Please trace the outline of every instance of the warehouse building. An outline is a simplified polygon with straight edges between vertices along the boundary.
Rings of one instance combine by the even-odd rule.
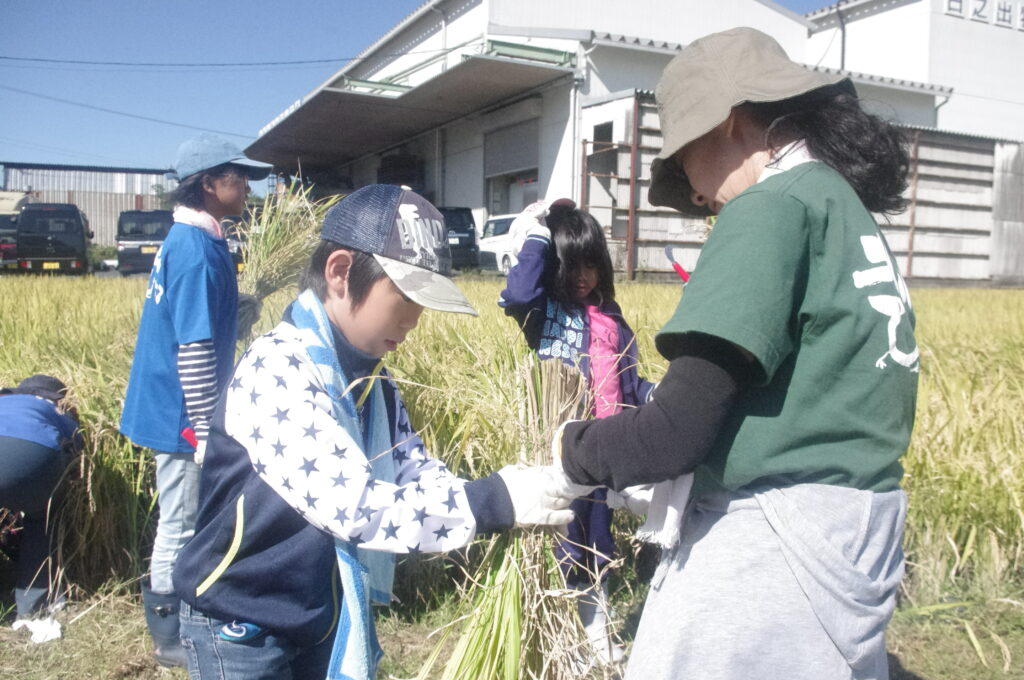
[[[915,282],[1018,283],[1024,280],[1024,174],[1019,140],[1024,138],[1024,116],[1003,127],[962,125],[957,87],[932,76],[934,72],[960,82],[930,50],[983,27],[972,15],[976,4],[963,0],[963,17],[950,14],[951,0],[854,0],[804,17],[767,0],[705,0],[683,3],[666,0],[560,0],[428,0],[360,55],[269,123],[246,152],[289,173],[301,173],[328,191],[348,191],[373,182],[408,183],[440,206],[470,206],[479,227],[489,215],[517,212],[536,198],[570,196],[595,214],[608,231],[615,264],[630,277],[670,272],[666,246],[687,269],[695,264],[707,225],[646,203],[650,162],[662,144],[652,91],[665,65],[684,44],[710,32],[745,24],[773,35],[792,57],[814,68],[839,71],[851,78],[871,109],[906,126],[915,160],[909,191],[911,210],[882,225],[904,271]],[[1004,85],[1024,43],[1024,32],[991,24],[986,30],[1009,30],[1013,40],[999,42],[1007,64]],[[906,49],[889,49],[899,38],[898,21],[924,21],[926,28]],[[871,60],[870,30],[862,31],[857,22],[891,21]],[[978,92],[1000,92],[987,80],[978,80]],[[1004,98],[1011,102],[1024,100],[1024,95],[1009,87]],[[903,68],[898,59],[927,63],[927,67]],[[974,98],[967,108],[979,111],[988,100]]]

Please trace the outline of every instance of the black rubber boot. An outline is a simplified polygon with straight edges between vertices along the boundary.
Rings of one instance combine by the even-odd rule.
[[[143,585],[142,590],[146,622],[155,646],[154,657],[158,664],[165,667],[187,667],[187,657],[179,636],[179,616],[180,600],[176,594],[165,594],[155,593]]]

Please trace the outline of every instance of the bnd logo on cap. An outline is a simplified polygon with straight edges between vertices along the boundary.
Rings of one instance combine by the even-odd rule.
[[[420,217],[418,205],[411,203],[403,203],[398,206],[398,215],[396,222],[401,248],[414,252],[417,260],[424,263],[419,265],[433,270],[438,267],[437,251],[441,246],[445,233],[443,221],[436,219],[428,219]]]

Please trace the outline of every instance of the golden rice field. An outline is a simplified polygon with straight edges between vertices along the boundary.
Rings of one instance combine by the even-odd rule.
[[[923,361],[914,441],[904,460],[910,504],[906,543],[909,567],[902,594],[902,607],[923,611],[961,601],[1019,600],[1024,562],[1024,466],[1020,462],[1024,434],[1024,290],[912,289]],[[145,279],[7,277],[0,279],[0,384],[9,385],[36,371],[58,375],[70,385],[86,432],[87,449],[72,474],[70,499],[63,509],[62,560],[70,582],[85,593],[141,574],[153,512],[150,462],[116,433],[145,285]],[[414,419],[431,449],[467,477],[485,474],[515,456],[520,447],[515,416],[515,366],[525,351],[515,324],[494,305],[502,282],[496,277],[462,277],[459,283],[481,313],[478,318],[426,312],[417,330],[389,362],[395,374],[408,382],[402,388]],[[653,334],[672,313],[681,292],[677,284],[620,284],[618,298],[639,339],[644,374],[657,380],[666,367],[653,348]],[[269,329],[290,296],[279,293],[266,303],[257,330]]]

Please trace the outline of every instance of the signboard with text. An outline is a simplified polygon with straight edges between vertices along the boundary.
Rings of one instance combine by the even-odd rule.
[[[985,23],[1000,27],[1024,31],[1024,3],[1020,0],[944,0],[945,14],[978,22]]]

